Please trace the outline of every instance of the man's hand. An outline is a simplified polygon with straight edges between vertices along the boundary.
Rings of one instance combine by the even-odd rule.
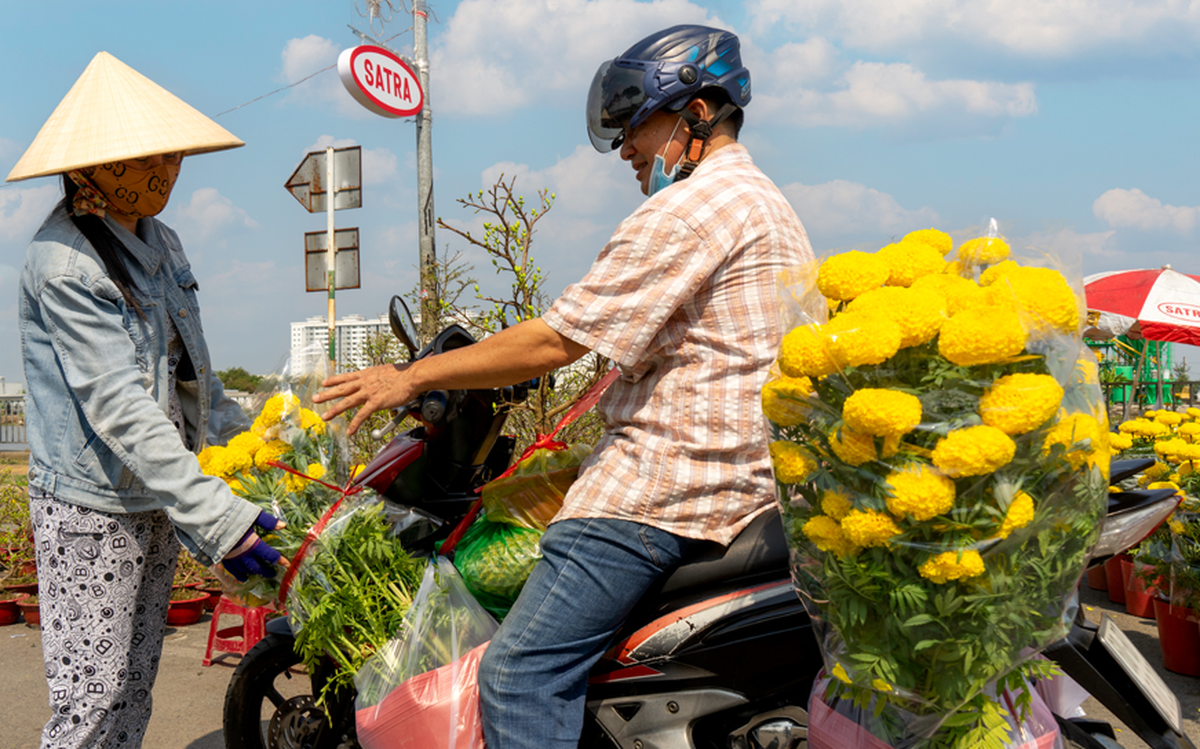
[[[386,409],[395,408],[408,403],[419,393],[410,386],[406,370],[412,365],[404,364],[387,364],[329,377],[322,382],[323,390],[315,394],[313,400],[318,403],[339,399],[329,407],[322,416],[327,421],[351,408],[362,406],[348,427],[348,434],[353,435],[367,418],[374,413]]]

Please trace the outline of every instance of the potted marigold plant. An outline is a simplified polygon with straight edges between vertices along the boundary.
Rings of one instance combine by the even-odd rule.
[[[950,236],[927,229],[874,253],[848,252],[795,271],[784,283],[785,334],[775,374],[762,391],[773,440],[770,446],[785,525],[794,552],[793,578],[815,621],[827,665],[810,701],[810,737],[850,720],[891,746],[1001,747],[1028,728],[1037,736],[1055,731],[1053,724],[1037,724],[1026,679],[1046,677],[1053,666],[1028,654],[1065,634],[1065,615],[1104,516],[1109,452],[1095,358],[1079,339],[1082,307],[1074,287],[1056,270],[1013,262],[1007,244],[995,234],[963,243],[950,263]]]

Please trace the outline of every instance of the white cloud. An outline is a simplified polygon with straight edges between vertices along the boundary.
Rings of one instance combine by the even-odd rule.
[[[939,223],[938,213],[928,207],[912,210],[904,209],[893,196],[854,182],[836,180],[818,185],[805,185],[797,182],[783,186],[781,190],[801,219],[810,235],[820,236],[872,233],[886,235],[898,234]]]
[[[1038,107],[1033,85],[1029,83],[1008,84],[999,82],[964,80],[930,80],[921,71],[906,63],[854,62],[834,83],[832,91],[788,85],[790,66],[786,59],[782,65],[768,64],[765,84],[757,88],[755,116],[809,126],[840,126],[859,127],[892,124],[949,113],[986,118],[1021,117],[1036,114]],[[784,49],[783,56],[787,59],[792,54]]]
[[[362,119],[372,115],[352,98],[342,83],[335,68],[331,70],[322,70],[336,63],[342,48],[333,42],[317,35],[310,35],[306,37],[289,40],[281,53],[282,67],[282,76],[286,83],[295,87],[289,90],[286,100],[306,106],[317,108],[324,108],[333,105],[339,115]]]
[[[556,99],[565,102],[578,102],[600,63],[615,56],[651,32],[679,23],[702,23],[723,27],[719,19],[709,17],[707,9],[686,0],[512,0],[503,3],[492,0],[465,0],[459,4],[430,55],[436,77],[431,83],[434,110],[446,113],[497,114]]]
[[[239,228],[255,229],[259,226],[245,211],[234,205],[231,200],[223,196],[214,188],[202,188],[193,192],[189,202],[176,207],[173,219],[170,223],[184,239],[184,246],[193,246],[198,242],[208,243],[213,237]]]
[[[398,171],[398,158],[393,152],[386,148],[377,149],[362,149],[361,156],[362,184],[367,186],[391,184]],[[305,154],[315,151],[323,150],[331,146],[335,148],[346,148],[358,145],[356,139],[336,139],[330,135],[322,135],[314,144],[305,150]]]
[[[1093,213],[1111,226],[1119,228],[1132,228],[1150,231],[1170,230],[1182,234],[1189,234],[1200,219],[1200,207],[1183,207],[1163,204],[1160,200],[1153,198],[1136,188],[1128,190],[1119,188],[1109,190],[1096,199],[1093,205]]]
[[[766,33],[781,26],[793,30],[814,31],[836,39],[850,47],[874,51],[896,51],[945,40],[968,40],[979,48],[999,48],[1021,55],[1040,57],[1061,57],[1088,50],[1102,50],[1107,54],[1131,49],[1148,50],[1170,46],[1184,51],[1200,37],[1200,10],[1194,3],[1133,0],[1071,0],[1065,3],[1042,0],[896,0],[882,4],[876,0],[752,0],[749,6],[754,33]]]
[[[53,206],[61,197],[61,189],[58,183],[52,182],[36,187],[7,187],[0,189],[0,239],[24,243],[30,240]]]

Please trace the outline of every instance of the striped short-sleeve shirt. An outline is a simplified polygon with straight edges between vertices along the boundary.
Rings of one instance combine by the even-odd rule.
[[[557,519],[598,517],[636,521],[686,537],[707,539],[726,544],[773,502],[773,481],[759,396],[781,338],[776,289],[779,272],[813,258],[806,231],[779,189],[754,165],[744,147],[733,143],[708,155],[689,178],[652,196],[620,225],[583,280],[568,287],[542,318],[556,332],[612,359],[622,371],[598,404],[607,430],[569,491]]]

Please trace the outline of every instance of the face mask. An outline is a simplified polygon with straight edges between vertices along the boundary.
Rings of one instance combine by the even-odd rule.
[[[651,196],[673,183],[679,171],[679,160],[675,163],[669,175],[665,170],[665,152],[674,138],[679,126],[683,120],[681,116],[676,124],[668,141],[661,154],[656,154],[650,175],[647,197]]]
[[[134,218],[153,216],[161,212],[166,205],[180,168],[179,164],[166,164],[140,169],[128,160],[95,167],[89,179],[103,195],[108,209],[122,215]]]

